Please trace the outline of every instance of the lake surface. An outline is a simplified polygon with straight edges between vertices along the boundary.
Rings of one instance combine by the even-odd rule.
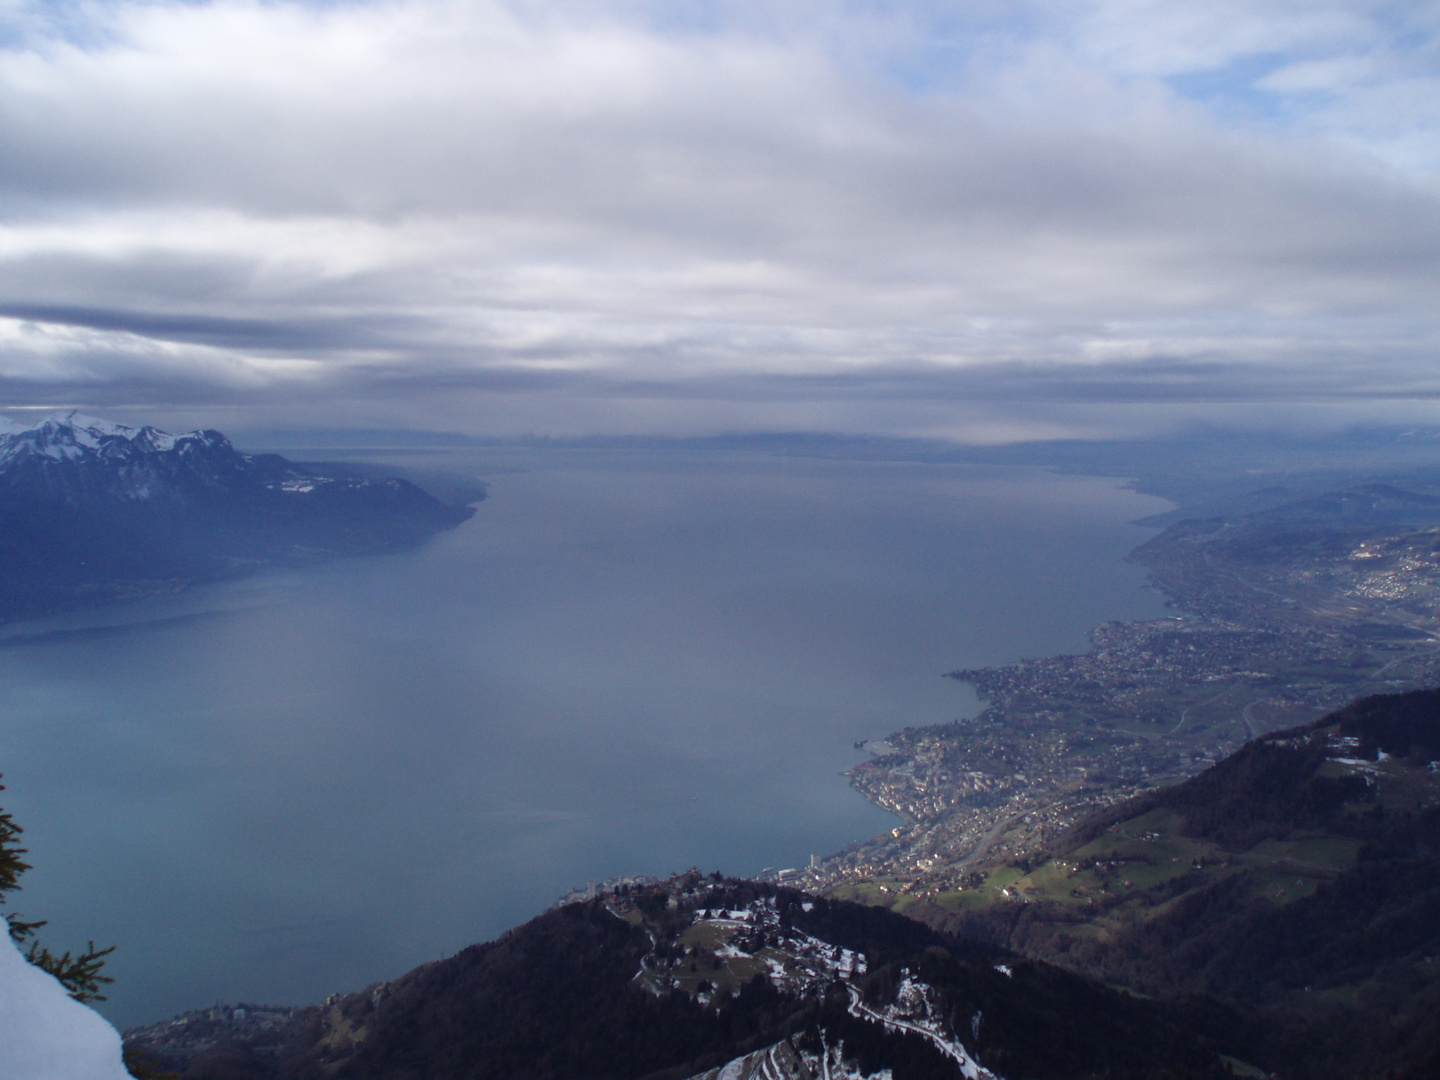
[[[491,492],[472,520],[416,552],[289,570],[83,614],[7,626],[0,641],[0,767],[34,864],[15,907],[51,921],[45,940],[61,947],[116,943],[109,1017],[126,1026],[219,1001],[302,1003],[398,974],[533,917],[569,888],[623,873],[667,874],[693,865],[739,875],[795,865],[890,827],[894,820],[852,792],[839,773],[860,759],[853,742],[974,712],[975,699],[943,671],[1083,648],[1095,623],[1161,615],[1161,599],[1121,557],[1153,532],[1126,523],[1166,507],[1111,480],[969,466],[815,460],[737,454],[495,450],[426,458],[424,464],[486,478]]]

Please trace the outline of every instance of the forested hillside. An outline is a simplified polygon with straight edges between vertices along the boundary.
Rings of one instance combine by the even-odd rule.
[[[1418,1076],[1440,1042],[1440,771],[1440,690],[1366,698],[1312,725],[1256,739],[1196,778],[1118,804],[1081,822],[1045,855],[973,874],[970,887],[939,902],[909,905],[906,912],[947,928],[1041,957],[1100,979],[1164,997],[1205,994],[1248,1014],[1246,1052],[1286,1077]]]
[[[285,1025],[245,1037],[198,1021],[192,1033],[184,1021],[130,1032],[131,1049],[181,1072],[187,1080],[380,1080],[503,1077],[519,1080],[685,1078],[742,1055],[787,1040],[808,1070],[870,1077],[888,1069],[895,1080],[1002,1076],[1009,1079],[1224,1077],[1216,1045],[1196,1032],[1196,1019],[1183,1007],[1145,1001],[996,947],[964,941],[879,909],[815,898],[784,888],[690,873],[660,884],[631,888],[559,908],[493,941],[416,969],[402,978],[299,1011]]]

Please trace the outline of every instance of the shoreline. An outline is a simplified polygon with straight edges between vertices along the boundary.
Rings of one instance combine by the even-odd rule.
[[[1180,614],[1172,618],[1101,624],[1092,631],[1090,650],[946,674],[975,688],[984,708],[968,721],[901,729],[873,743],[886,752],[845,772],[853,789],[903,821],[899,827],[847,846],[807,867],[780,871],[767,878],[824,894],[864,885],[881,894],[933,894],[961,886],[979,864],[1032,859],[1084,816],[1150,789],[1182,782],[1264,733],[1305,724],[1365,694],[1417,689],[1440,682],[1440,617],[1431,601],[1440,595],[1440,560],[1416,556],[1435,547],[1440,530],[1385,521],[1359,527],[1345,520],[1269,520],[1251,515],[1218,522],[1181,518],[1124,556],[1148,569],[1148,580]],[[1291,551],[1297,533],[1328,543],[1318,554]],[[1270,562],[1255,560],[1255,549],[1275,554]]]

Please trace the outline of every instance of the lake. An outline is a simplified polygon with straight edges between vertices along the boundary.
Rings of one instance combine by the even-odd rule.
[[[1013,468],[789,458],[737,452],[508,449],[430,454],[422,464],[486,479],[491,491],[473,519],[418,551],[280,571],[88,612],[5,626],[0,644],[0,766],[34,866],[14,907],[50,921],[44,940],[60,948],[117,943],[110,1000],[101,1010],[123,1027],[218,1002],[303,1003],[396,975],[535,916],[569,888],[621,874],[666,874],[693,866],[737,875],[791,866],[889,828],[895,821],[852,791],[840,773],[860,759],[854,741],[974,713],[974,696],[942,672],[1085,648],[1087,631],[1103,620],[1157,617],[1166,609],[1122,555],[1154,532],[1128,523],[1167,507],[1113,480]]]

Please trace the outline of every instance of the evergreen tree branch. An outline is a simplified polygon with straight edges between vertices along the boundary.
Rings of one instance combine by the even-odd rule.
[[[105,958],[116,950],[115,945],[98,951],[91,940],[86,951],[73,957],[69,951],[57,956],[36,942],[31,945],[26,957],[31,963],[52,975],[64,985],[72,998],[81,1003],[106,1000],[106,996],[99,992],[101,984],[114,983],[113,978],[100,974]]]
[[[25,957],[29,962],[46,971],[62,983],[71,997],[80,1002],[107,1000],[100,991],[101,985],[113,983],[113,978],[101,974],[106,957],[115,951],[115,946],[97,950],[92,940],[86,951],[74,956],[69,951],[56,955],[33,939],[37,929],[47,924],[45,920],[26,922],[18,912],[8,912],[4,917],[11,940],[21,946],[30,941]],[[4,902],[6,894],[20,889],[19,878],[32,867],[20,858],[28,850],[17,845],[23,830],[8,811],[0,810],[0,903]]]
[[[29,851],[19,846],[17,842],[23,830],[15,821],[8,811],[0,810],[0,901],[8,892],[20,889],[18,878],[32,866],[19,858]],[[0,792],[6,788],[0,783]]]

